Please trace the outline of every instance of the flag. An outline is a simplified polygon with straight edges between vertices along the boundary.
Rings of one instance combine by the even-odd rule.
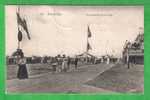
[[[17,11],[16,15],[17,13],[17,22],[20,26],[23,22],[23,21],[21,17]]]
[[[24,18],[23,23],[24,21],[23,27],[27,34],[28,39],[30,40],[31,39],[29,33],[26,21]]]
[[[17,15],[17,21],[18,25],[19,25],[24,29],[27,34],[28,39],[30,40],[31,39],[29,33],[27,26],[26,20],[21,18],[20,14],[18,12],[16,13]]]
[[[88,41],[87,46],[87,51],[88,51],[93,48],[91,46]]]
[[[89,26],[88,27],[88,37],[91,37],[92,36]]]

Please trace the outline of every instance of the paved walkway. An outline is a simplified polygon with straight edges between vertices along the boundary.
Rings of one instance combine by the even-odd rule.
[[[99,75],[95,78],[94,79],[87,82],[87,84],[95,87],[100,88],[106,89],[111,91],[115,91],[119,93],[143,93],[144,89],[144,66],[142,65],[136,65],[138,64],[134,65],[134,63],[128,70],[127,65],[121,64],[116,64],[116,65],[103,73]]]
[[[40,75],[32,76],[31,75],[29,79],[21,80],[16,79],[8,80],[6,81],[7,85],[7,92],[10,93],[21,93],[19,92],[26,93],[63,93],[91,93],[102,92],[102,93],[106,92],[110,92],[112,91],[105,90],[103,89],[90,86],[83,84],[85,83],[90,80],[91,80],[101,73],[109,69],[114,65],[112,64],[108,64],[110,65],[104,64],[98,64],[96,65],[88,65],[80,66],[79,69],[76,70],[72,69],[71,71],[63,73],[54,73],[56,74],[48,73],[42,74]]]

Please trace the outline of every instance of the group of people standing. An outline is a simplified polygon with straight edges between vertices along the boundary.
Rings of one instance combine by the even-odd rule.
[[[75,57],[73,61],[72,61],[72,60],[69,56],[67,57],[59,58],[55,57],[55,58],[51,64],[52,66],[53,72],[66,72],[70,70],[70,66],[72,63],[73,62],[73,63],[75,67],[76,70],[77,68],[79,59],[76,57]]]
[[[59,72],[66,72],[70,70],[70,65],[73,64],[74,64],[75,69],[77,69],[79,59],[78,59],[76,56],[72,62],[72,58],[69,57],[69,56],[67,57],[60,58],[56,57],[53,59],[53,62],[50,62],[50,65],[52,65],[52,72],[54,73],[58,71]],[[24,54],[22,50],[21,49],[17,49],[17,63],[18,67],[17,76],[18,79],[27,79],[28,77],[27,64],[26,66],[27,61],[26,63],[26,57],[25,59]]]

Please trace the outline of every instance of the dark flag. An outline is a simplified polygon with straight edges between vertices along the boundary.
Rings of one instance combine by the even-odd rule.
[[[20,25],[22,25],[23,21],[21,17],[17,11],[16,15],[17,13],[17,23]]]
[[[88,52],[91,48],[92,50],[92,48],[89,43],[88,41],[87,43],[87,50]]]
[[[21,18],[20,14],[18,12],[16,13],[17,15],[17,21],[18,25],[19,25],[24,29],[27,34],[28,39],[30,40],[31,39],[29,33],[27,26],[26,20]]]
[[[89,26],[88,27],[88,37],[91,37],[92,36]]]
[[[24,22],[23,27],[27,34],[28,39],[30,40],[31,39],[29,33],[26,21],[24,18],[23,22],[23,24]]]

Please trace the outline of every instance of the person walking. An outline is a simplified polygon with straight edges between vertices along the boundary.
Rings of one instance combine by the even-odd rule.
[[[57,71],[58,62],[57,57],[55,57],[53,58],[52,69],[52,73],[56,73]]]
[[[69,56],[68,55],[67,62],[67,70],[71,69],[70,68],[70,66],[71,60]]]
[[[77,69],[78,62],[78,58],[76,57],[74,62],[75,66],[75,69]]]

